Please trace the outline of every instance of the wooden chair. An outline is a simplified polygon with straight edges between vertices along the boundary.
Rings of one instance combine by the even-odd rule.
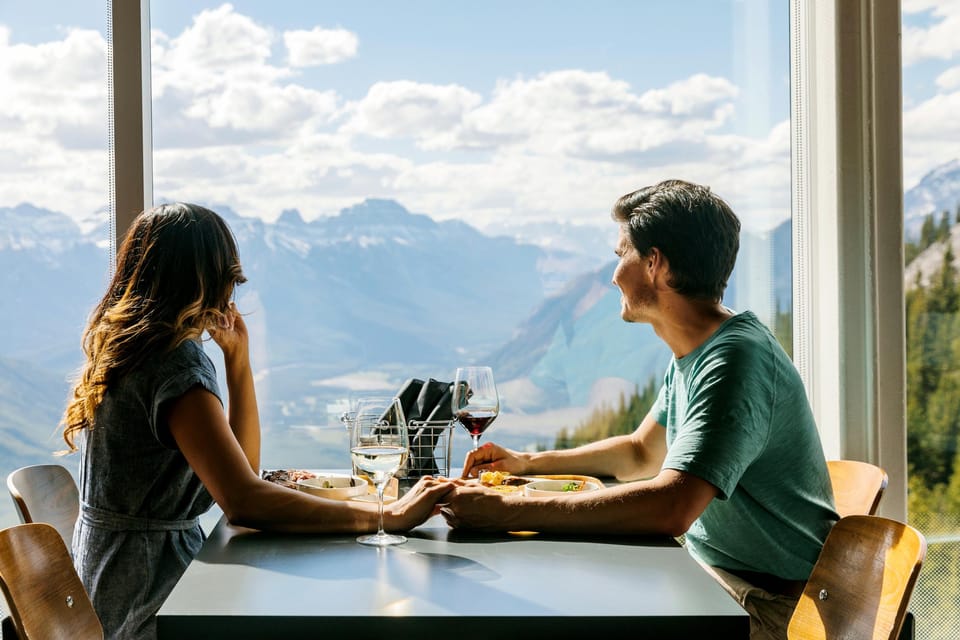
[[[66,640],[103,639],[103,631],[97,615],[73,565],[62,538],[56,529],[46,523],[33,523],[14,526],[0,531],[0,585],[9,607],[13,626],[19,639]]]
[[[60,534],[68,549],[72,548],[73,531],[79,512],[79,493],[76,483],[68,470],[61,465],[49,464],[22,467],[10,473],[7,478],[7,485],[16,507],[21,523],[43,522],[53,526]]]
[[[898,637],[926,550],[926,539],[915,529],[903,523],[876,516],[855,515],[842,518],[831,530],[789,623],[788,636],[789,640],[819,640],[846,638],[894,640]]]
[[[836,507],[840,517],[852,515],[875,515],[888,481],[888,476],[882,468],[863,462],[851,460],[831,460],[827,462],[834,493]]]

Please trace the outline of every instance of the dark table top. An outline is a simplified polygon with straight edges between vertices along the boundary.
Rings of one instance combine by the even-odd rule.
[[[599,633],[629,632],[652,638],[748,637],[748,615],[673,539],[642,537],[572,537],[512,534],[482,535],[453,531],[437,516],[408,534],[407,544],[381,549],[359,545],[353,535],[301,535],[265,533],[234,527],[221,520],[157,616],[161,638],[282,638],[304,633],[311,637],[371,637],[388,633],[397,638],[449,636],[454,639],[532,637],[592,637]]]

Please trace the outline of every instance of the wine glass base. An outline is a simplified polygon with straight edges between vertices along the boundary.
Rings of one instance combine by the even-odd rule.
[[[406,543],[408,539],[404,536],[395,534],[379,533],[364,535],[357,538],[358,543],[371,546],[387,546]]]

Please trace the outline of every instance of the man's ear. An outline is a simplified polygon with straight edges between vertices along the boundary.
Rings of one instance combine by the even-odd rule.
[[[656,247],[651,247],[647,256],[645,257],[647,261],[648,272],[652,280],[656,280],[657,276],[660,275],[669,280],[669,263],[665,255]]]

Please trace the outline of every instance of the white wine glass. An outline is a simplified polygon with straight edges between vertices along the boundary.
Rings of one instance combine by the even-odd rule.
[[[409,448],[407,426],[399,400],[395,398],[371,398],[358,400],[350,434],[351,459],[355,469],[365,473],[373,482],[376,489],[378,504],[378,532],[357,537],[357,541],[365,545],[384,546],[407,542],[406,536],[385,533],[383,523],[384,490],[390,479],[406,464]]]
[[[473,439],[474,449],[478,448],[481,436],[499,414],[499,398],[491,367],[486,366],[459,367],[456,371],[452,397],[452,412],[458,423],[466,429]]]

